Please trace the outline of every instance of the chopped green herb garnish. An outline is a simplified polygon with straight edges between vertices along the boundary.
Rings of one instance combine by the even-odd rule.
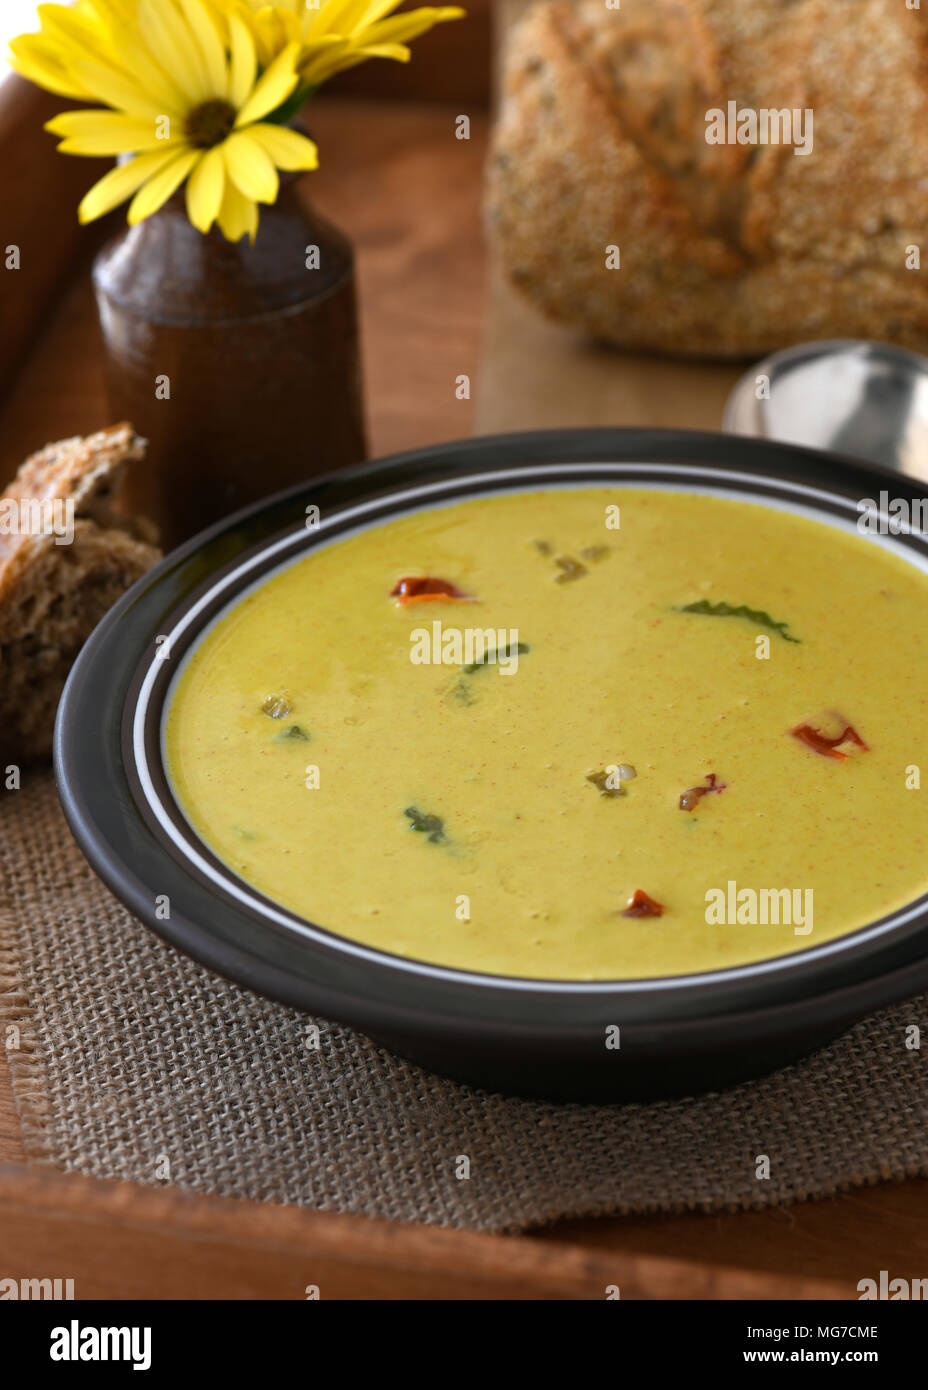
[[[510,644],[505,648],[492,651],[485,650],[477,661],[461,667],[463,675],[471,675],[484,666],[492,664],[498,664],[501,656],[507,660],[514,654],[524,655],[530,651],[530,646],[522,642]]]
[[[553,547],[548,541],[537,539],[531,543],[540,555],[547,557],[554,556],[554,564],[559,572],[554,575],[554,583],[566,583],[580,578],[588,573],[587,567],[581,561],[568,554],[554,555]],[[592,563],[599,563],[608,556],[610,547],[604,544],[594,544],[582,548],[579,553],[583,560]]]
[[[423,813],[414,807],[407,807],[403,814],[411,821],[410,828],[414,831],[427,834],[429,842],[438,843],[445,839],[443,820],[437,816]]]
[[[789,624],[785,622],[776,622],[767,612],[752,609],[744,605],[734,606],[724,601],[714,604],[705,599],[680,607],[676,611],[712,616],[742,618],[777,633],[786,641],[799,644],[801,640],[787,632]]]
[[[294,724],[275,735],[273,742],[280,743],[298,741],[310,741],[310,735],[299,724]]]
[[[271,694],[264,701],[262,707],[263,712],[271,718],[278,719],[286,717],[291,711],[292,707],[286,695],[280,694]]]
[[[454,699],[465,705],[472,705],[476,702],[472,688],[462,675],[455,683],[450,692]]]
[[[622,779],[617,773],[611,774],[606,771],[601,771],[587,775],[586,780],[596,786],[602,796],[611,797],[625,796],[626,792],[621,783]]]
[[[578,579],[588,573],[587,568],[582,563],[570,556],[561,555],[555,558],[555,563],[561,572],[554,576],[555,583],[564,583]]]

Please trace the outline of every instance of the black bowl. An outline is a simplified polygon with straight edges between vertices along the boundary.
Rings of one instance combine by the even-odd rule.
[[[835,1036],[865,1013],[928,988],[928,894],[904,909],[827,944],[741,967],[682,977],[616,982],[565,982],[515,979],[437,967],[362,946],[300,919],[234,876],[193,833],[174,800],[161,762],[160,731],[164,698],[174,669],[203,626],[239,592],[286,559],[353,527],[428,501],[564,481],[696,487],[813,511],[824,519],[854,521],[861,497],[918,497],[912,480],[820,453],[764,441],[693,432],[572,430],[477,439],[396,456],[306,484],[229,518],[175,551],[131,589],[95,630],[76,662],[61,701],[55,735],[55,763],[61,799],[72,830],[93,867],[136,916],[167,940],[214,970],[275,999],[351,1025],[428,1068],[493,1089],[554,1098],[595,1099],[643,1098],[716,1088],[784,1065]],[[913,534],[891,542],[919,564],[928,563],[926,538]],[[320,506],[323,525],[307,530],[306,507]]]

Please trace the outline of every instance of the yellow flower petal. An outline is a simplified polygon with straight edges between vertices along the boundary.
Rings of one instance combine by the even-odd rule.
[[[237,109],[243,106],[254,85],[257,71],[257,57],[253,38],[249,30],[238,16],[232,14],[229,21],[230,48],[229,100]]]
[[[89,190],[79,206],[79,218],[82,223],[90,222],[110,211],[128,198],[149,178],[174,159],[176,151],[171,149],[142,154],[110,171]]]
[[[76,59],[71,66],[72,73],[96,99],[128,114],[154,116],[177,113],[164,110],[164,103],[156,100],[146,93],[139,83],[112,67],[87,60]]]
[[[201,0],[180,0],[183,11],[199,45],[210,86],[211,93],[214,97],[228,98],[228,70],[224,49],[211,15]]]
[[[205,69],[198,48],[192,43],[189,30],[180,17],[172,0],[139,0],[138,23],[145,44],[161,67],[173,74],[189,104],[206,101],[211,95]]]
[[[439,23],[454,20],[465,17],[465,11],[455,7],[428,7],[397,15],[365,28],[363,38],[365,46],[387,42],[404,44],[421,35]]]
[[[111,31],[118,25],[130,23],[134,16],[136,4],[136,0],[87,0],[88,4],[97,14],[101,21],[109,27]]]
[[[333,35],[309,46],[304,46],[298,61],[298,69],[301,80],[308,85],[316,85],[324,79],[320,74],[329,75],[338,70],[342,62],[350,58],[351,42],[346,38]]]
[[[231,242],[238,242],[246,233],[253,243],[258,227],[258,211],[257,204],[243,195],[229,179],[227,178],[223,200],[218,219],[223,235]]]
[[[58,95],[70,98],[85,99],[92,97],[92,92],[79,82],[63,64],[57,52],[39,34],[27,34],[14,39],[10,43],[9,61],[11,66],[26,79]]]
[[[376,43],[370,42],[356,49],[357,54],[366,58],[375,57],[381,57],[403,62],[408,62],[412,56],[409,48],[403,44],[395,43]]]
[[[262,66],[268,66],[275,56],[290,43],[299,43],[303,36],[300,23],[294,14],[265,6],[253,17],[252,24],[259,50],[259,56]]]
[[[254,40],[259,64],[264,65],[269,64],[273,57],[274,53],[280,51],[281,47],[285,46],[283,36],[279,43],[275,41],[279,31],[275,21],[269,34],[263,15],[253,14],[249,20],[249,28]]]
[[[234,133],[222,145],[226,168],[230,178],[247,198],[260,202],[273,203],[278,193],[279,179],[271,158],[258,142],[251,140],[250,131]]]
[[[365,30],[370,26],[378,22],[386,15],[397,8],[401,0],[372,0],[372,2],[364,7],[365,11],[363,18],[363,22]]]
[[[134,226],[159,210],[177,189],[191,170],[202,157],[202,152],[195,149],[185,148],[146,181],[135,196],[128,210],[128,221],[130,226]]]
[[[108,35],[105,27],[101,25],[95,12],[84,6],[74,6],[55,4],[41,4],[37,11],[43,35],[60,49],[63,54],[69,49],[83,52],[101,61],[108,61],[107,47]]]
[[[61,114],[46,124],[45,129],[63,138],[63,143],[58,147],[61,152],[89,156],[106,156],[155,149],[167,150],[170,140],[159,137],[156,121],[148,117],[137,117],[109,111],[72,111]]]
[[[225,163],[221,147],[215,147],[205,153],[191,174],[187,184],[186,203],[190,222],[202,233],[207,233],[220,214],[226,183]]]
[[[277,125],[263,123],[250,126],[247,131],[247,138],[258,143],[278,168],[285,170],[310,170],[318,167],[318,152],[315,143],[303,134]]]
[[[358,26],[368,6],[365,0],[328,0],[314,13],[307,16],[307,28],[311,29],[314,37],[327,33],[337,32],[341,34],[352,34]]]
[[[373,57],[386,58],[402,62],[409,61],[411,54],[409,49],[398,45],[377,46],[349,48],[347,52],[335,51],[325,53],[299,73],[302,79],[308,86],[317,86],[339,72],[345,71],[364,62]]]
[[[247,124],[258,121],[281,105],[296,87],[298,80],[294,65],[298,50],[298,44],[290,44],[277,56],[258,81],[250,97],[239,111],[235,126],[240,129]]]
[[[151,55],[147,47],[140,41],[137,33],[129,25],[115,25],[110,34],[113,53],[122,69],[131,75],[133,81],[155,101],[160,103],[165,113],[181,114],[190,104],[181,87],[174,79]]]

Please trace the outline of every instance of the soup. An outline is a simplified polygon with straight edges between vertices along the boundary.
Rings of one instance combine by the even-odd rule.
[[[928,744],[928,576],[884,547],[828,524],[758,504],[684,492],[587,487],[490,496],[408,514],[313,551],[251,591],[210,628],[182,667],[163,731],[168,771],[177,798],[196,832],[237,875],[277,902],[333,933],[407,958],[509,976],[579,980],[634,979],[724,968],[817,945],[889,913],[928,889],[928,801],[919,788],[919,761]]]

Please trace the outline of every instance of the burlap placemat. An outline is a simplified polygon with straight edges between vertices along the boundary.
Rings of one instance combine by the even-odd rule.
[[[27,775],[22,790],[5,792],[0,806],[0,1010],[28,1157],[100,1177],[175,1184],[202,1192],[485,1230],[515,1230],[569,1215],[761,1207],[885,1179],[928,1173],[928,1087],[921,1052],[906,1047],[907,1026],[928,1027],[924,997],[871,1018],[815,1057],[762,1081],[693,1100],[624,1106],[556,1106],[486,1094],[431,1075],[387,1053],[350,1029],[319,1020],[319,1050],[306,1049],[308,1018],[222,981],[160,942],[122,908],[90,871],[64,824],[49,773]],[[759,1154],[769,1155],[770,1178],[755,1177]],[[470,1178],[459,1179],[457,1160],[470,1158]]]

